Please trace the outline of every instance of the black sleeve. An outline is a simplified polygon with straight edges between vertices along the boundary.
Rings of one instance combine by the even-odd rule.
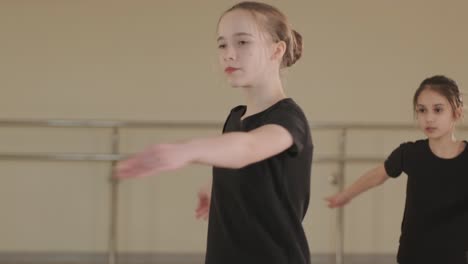
[[[303,148],[307,141],[307,137],[309,136],[308,127],[308,123],[305,117],[298,110],[291,108],[293,109],[278,108],[280,109],[276,109],[269,114],[265,121],[265,124],[274,124],[279,125],[285,128],[291,135],[293,139],[293,144],[287,151],[294,156],[301,152]]]
[[[384,164],[387,175],[391,177],[395,178],[401,175],[401,173],[405,170],[404,167],[405,166],[404,162],[405,148],[406,150],[408,143],[403,143],[405,144],[402,144],[391,153],[389,157],[385,160]]]

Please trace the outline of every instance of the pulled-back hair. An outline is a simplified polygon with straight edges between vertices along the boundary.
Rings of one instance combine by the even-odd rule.
[[[245,1],[237,4],[225,11],[223,15],[234,10],[244,10],[250,12],[254,17],[259,25],[265,32],[269,34],[274,42],[284,41],[286,44],[286,50],[281,63],[282,68],[291,66],[301,57],[303,48],[302,37],[298,32],[292,29],[286,16],[279,10],[273,6],[264,3],[249,1]]]
[[[454,113],[459,108],[463,107],[463,102],[461,94],[457,84],[454,80],[442,75],[436,75],[423,80],[419,87],[416,91],[414,95],[413,102],[413,106],[416,110],[417,101],[422,91],[429,89],[438,93],[446,98],[450,104],[452,109]]]

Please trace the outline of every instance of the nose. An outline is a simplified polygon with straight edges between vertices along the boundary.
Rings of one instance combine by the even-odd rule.
[[[225,61],[234,61],[236,58],[236,53],[235,49],[229,46],[228,45],[225,49],[223,56]]]
[[[434,122],[435,118],[435,115],[433,113],[429,112],[428,112],[426,116],[425,115],[426,122],[430,124],[430,123]]]

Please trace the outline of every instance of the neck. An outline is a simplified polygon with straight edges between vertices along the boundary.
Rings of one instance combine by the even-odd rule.
[[[429,140],[429,144],[431,148],[432,151],[438,156],[444,158],[452,158],[457,156],[464,150],[465,146],[464,142],[461,141],[456,139],[455,135],[452,133],[450,133],[445,136],[438,138],[430,138]]]
[[[262,83],[254,86],[245,87],[243,88],[246,100],[247,111],[244,116],[244,118],[262,111],[266,109],[282,99],[286,98],[279,75],[277,79],[271,79],[267,82]]]

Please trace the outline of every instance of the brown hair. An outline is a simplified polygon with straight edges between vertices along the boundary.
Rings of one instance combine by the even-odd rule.
[[[419,87],[416,91],[414,95],[413,102],[414,109],[416,109],[417,102],[418,98],[422,91],[429,89],[434,91],[445,97],[449,102],[454,114],[458,108],[463,107],[463,102],[462,97],[457,84],[454,80],[442,75],[436,75],[423,80]]]
[[[236,10],[243,10],[251,12],[255,19],[272,38],[274,42],[284,41],[286,44],[286,50],[282,60],[281,67],[287,67],[291,66],[301,57],[303,48],[302,37],[297,31],[293,30],[288,22],[287,17],[278,9],[270,5],[264,3],[248,1],[240,2],[224,12],[221,18],[227,13]]]

